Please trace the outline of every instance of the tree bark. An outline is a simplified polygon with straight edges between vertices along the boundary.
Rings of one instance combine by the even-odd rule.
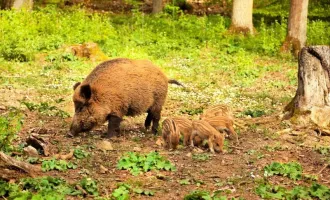
[[[1,0],[1,6],[0,4],[1,8],[2,9],[10,9],[13,3],[13,0]]]
[[[32,10],[33,6],[33,0],[2,0],[1,3],[1,9],[11,9],[22,10],[20,9]]]
[[[281,48],[281,52],[289,52],[291,51],[295,57],[297,57],[300,50],[305,46],[307,37],[306,35],[307,29],[307,22],[308,4],[308,0],[291,0],[290,5],[290,10],[288,22],[288,26],[287,35],[285,40]]]
[[[161,12],[163,8],[162,7],[162,0],[153,0],[153,4],[152,11],[153,14],[156,14]]]
[[[232,32],[236,33],[253,34],[254,32],[253,24],[252,20],[253,0],[234,0],[233,3],[232,17],[231,20],[232,20],[231,25],[229,30]]]
[[[317,124],[323,126],[328,126],[330,122],[330,46],[311,46],[309,47],[305,47],[300,51],[299,56],[298,81],[298,86],[295,97],[292,100],[285,108],[285,110],[287,113],[287,117],[289,118],[297,114],[310,114],[311,120]]]

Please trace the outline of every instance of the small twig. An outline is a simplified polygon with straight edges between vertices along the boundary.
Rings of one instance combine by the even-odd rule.
[[[85,197],[88,193],[79,185],[74,186],[76,187],[76,189],[82,192]]]
[[[275,132],[276,135],[280,135],[291,132],[293,130],[290,128],[286,128],[288,129],[285,129]]]
[[[328,162],[327,164],[325,164],[322,168],[317,174],[317,175],[321,174],[323,170],[327,168],[329,166]]]
[[[330,136],[330,130],[323,129],[318,131],[320,131],[320,137],[321,135]]]
[[[244,150],[244,148],[233,146],[228,145],[229,148],[232,148],[240,150]]]

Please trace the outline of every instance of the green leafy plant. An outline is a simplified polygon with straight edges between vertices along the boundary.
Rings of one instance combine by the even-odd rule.
[[[192,157],[193,161],[194,160],[203,162],[209,160],[210,159],[210,155],[205,153],[200,153],[202,154],[193,154]]]
[[[82,159],[88,157],[89,155],[90,154],[82,149],[76,148],[78,149],[75,149],[73,153],[74,153],[74,157],[78,159]]]
[[[130,197],[129,193],[130,193],[131,186],[127,184],[121,184],[112,192],[112,196],[117,200],[128,200]]]
[[[179,181],[180,185],[190,185],[191,184],[189,179],[183,179]]]
[[[138,188],[133,188],[133,192],[137,194],[148,196],[154,196],[154,191],[144,189]]]
[[[142,172],[146,172],[152,170],[160,170],[173,171],[176,169],[174,165],[169,161],[167,160],[157,152],[152,152],[146,155],[142,155],[134,152],[129,152],[122,156],[118,162],[117,167],[119,169],[123,169],[128,170],[135,176],[142,173]]]
[[[314,198],[318,199],[325,200],[330,198],[330,189],[326,186],[315,183],[314,183],[309,187],[301,186],[297,186],[292,189],[291,190],[281,186],[275,186],[271,185],[268,183],[264,183],[259,185],[256,189],[256,194],[258,194],[261,198],[266,199],[314,199]]]
[[[209,194],[211,193],[207,191],[197,190],[195,190],[190,193],[186,195],[185,194],[184,200],[225,200],[229,199],[225,196],[221,195],[222,191],[219,190],[214,192],[213,194]],[[237,198],[231,198],[231,200],[235,200]],[[238,198],[241,199],[243,198]]]
[[[303,171],[301,166],[300,163],[295,162],[285,163],[274,162],[264,167],[264,176],[267,177],[277,175],[285,176],[293,180],[303,180],[301,179],[307,180],[311,180],[313,181],[318,179],[317,175],[305,174],[303,174]]]
[[[203,110],[202,108],[194,108],[188,109],[189,108],[184,108],[179,111],[183,114],[194,115],[200,114],[204,111]]]
[[[28,157],[26,161],[32,164],[35,164],[40,162],[40,159],[36,157]]]
[[[246,115],[250,116],[254,118],[256,117],[260,117],[266,114],[264,110],[247,110],[242,113],[245,115]]]
[[[48,177],[32,178],[25,178],[20,181],[20,185],[22,185],[22,188],[29,191],[36,192],[49,193],[53,191],[62,195],[80,195],[82,191],[77,190],[71,185],[67,184],[65,180],[58,178],[47,176]]]
[[[329,155],[330,153],[330,147],[324,146],[318,146],[320,147],[316,147],[315,150],[321,154],[324,155]]]
[[[9,152],[13,150],[12,141],[16,138],[17,134],[21,129],[23,122],[22,114],[18,111],[17,110],[13,110],[3,116],[0,116],[0,151]]]
[[[49,160],[43,160],[41,165],[42,171],[48,171],[52,170],[65,171],[68,169],[76,169],[77,167],[76,165],[70,162],[68,162],[64,160],[57,160],[54,158],[53,158]]]
[[[98,196],[99,192],[98,194],[98,185],[96,181],[90,178],[88,178],[84,177],[80,182],[80,184],[84,190],[85,189],[89,194],[96,196]]]
[[[112,197],[117,200],[128,200],[130,197],[130,193],[134,192],[135,193],[141,195],[149,196],[153,196],[154,195],[154,191],[138,188],[132,187],[131,185],[124,183],[119,183],[117,187],[112,193]]]
[[[0,180],[0,195],[1,197],[12,196],[20,192],[20,189],[18,185],[10,183],[8,183],[5,181],[1,179]]]
[[[66,195],[72,195],[70,196],[80,195],[82,191],[75,190],[73,186],[66,183],[63,179],[50,177],[42,177],[38,178],[27,178],[21,179],[19,184],[10,183],[0,180],[0,197],[8,197],[8,199],[35,200],[49,199],[60,200],[64,200]]]
[[[37,111],[42,114],[49,116],[58,116],[62,118],[66,118],[70,116],[69,113],[66,112],[60,109],[55,106],[51,105],[47,102],[42,102],[38,104],[33,103],[22,100],[21,103],[22,104],[26,106],[30,111]]]
[[[264,167],[264,176],[267,177],[275,175],[279,175],[286,176],[293,180],[301,180],[302,178],[302,168],[300,164],[296,162],[284,163],[274,162]]]

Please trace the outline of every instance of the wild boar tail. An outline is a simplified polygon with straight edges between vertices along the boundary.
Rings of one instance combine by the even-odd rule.
[[[169,78],[168,83],[173,84],[179,85],[180,86],[185,87],[183,84],[174,79],[170,79]]]

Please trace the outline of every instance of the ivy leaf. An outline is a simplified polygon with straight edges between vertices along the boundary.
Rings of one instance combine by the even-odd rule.
[[[142,194],[144,191],[142,189],[138,188],[134,189],[133,191],[138,194]]]

